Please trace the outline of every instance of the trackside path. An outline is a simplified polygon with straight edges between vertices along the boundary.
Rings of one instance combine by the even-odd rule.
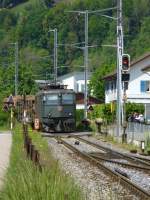
[[[7,168],[9,164],[9,159],[11,147],[12,141],[12,136],[11,132],[7,131],[7,132],[2,131],[2,133],[0,130],[0,189],[1,189],[3,181]]]

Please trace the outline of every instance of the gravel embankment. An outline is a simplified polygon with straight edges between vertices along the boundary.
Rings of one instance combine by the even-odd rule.
[[[82,190],[85,195],[85,199],[88,200],[137,200],[141,199],[133,195],[116,182],[112,182],[111,178],[105,174],[104,173],[104,172],[96,167],[92,166],[91,165],[90,163],[82,159],[75,154],[70,151],[61,144],[58,144],[55,139],[49,138],[47,138],[49,146],[51,149],[54,156],[59,162],[62,168],[65,172],[67,174],[71,175],[74,179],[76,183],[80,186]],[[91,152],[96,151],[97,151],[94,147],[90,147],[90,148],[85,145],[83,145],[83,149],[79,150]],[[81,145],[76,145],[76,147],[79,146],[82,148]]]
[[[117,164],[108,162],[104,162],[105,166],[106,166],[115,171],[115,169],[120,169],[122,172],[127,174],[131,181],[138,185],[144,189],[148,192],[150,192],[150,172],[149,174],[141,171],[140,170],[136,170],[123,167]],[[79,145],[76,145],[76,148],[87,153],[93,152],[100,153],[98,152],[104,153],[104,151],[100,151],[99,149],[92,147],[89,145],[82,142],[81,141]],[[71,145],[75,145],[74,144],[76,140],[72,138],[68,139],[70,140],[66,139],[66,141],[68,141]],[[122,159],[119,159],[117,160],[122,162]],[[91,138],[92,140],[91,136],[89,139]]]

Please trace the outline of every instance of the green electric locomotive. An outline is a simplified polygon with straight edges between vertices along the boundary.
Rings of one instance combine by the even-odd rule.
[[[71,132],[75,131],[76,123],[76,119],[75,115],[76,109],[76,103],[75,94],[74,90],[66,89],[64,85],[50,85],[43,89],[43,90],[39,91],[35,97],[35,115],[36,119],[38,119],[40,125],[40,129],[47,132]]]

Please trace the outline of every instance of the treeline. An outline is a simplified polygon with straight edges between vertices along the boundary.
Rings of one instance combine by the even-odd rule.
[[[70,66],[65,68],[59,68],[58,73],[63,74],[75,70],[83,70],[79,66],[83,66],[84,62],[82,50],[68,45],[64,46],[62,44],[66,44],[79,43],[79,46],[82,46],[84,41],[84,16],[73,13],[68,13],[69,10],[97,10],[116,6],[116,0],[96,0],[92,1],[86,0],[65,0],[51,8],[48,0],[38,0],[33,2],[35,3],[28,2],[24,5],[11,9],[5,9],[0,11],[0,44],[1,48],[0,55],[0,72],[2,75],[0,78],[1,83],[7,82],[7,84],[0,85],[0,90],[2,90],[6,93],[13,93],[14,89],[14,48],[10,43],[17,41],[19,42],[19,93],[25,91],[29,93],[35,92],[34,84],[29,86],[28,81],[34,82],[34,79],[48,79],[53,78],[53,34],[49,32],[49,29],[58,28],[58,43],[60,44],[58,48],[58,66]],[[103,76],[110,72],[116,68],[116,49],[102,46],[105,44],[116,44],[116,21],[108,19],[99,15],[89,14],[89,45],[97,45],[97,47],[89,49],[89,70],[93,72],[93,74],[90,86],[94,93],[98,98],[104,99],[104,85],[102,80]],[[123,0],[123,10],[124,38],[125,52],[131,54],[131,60],[150,50],[150,42],[149,38],[150,28],[150,0],[133,0],[127,1]],[[104,12],[107,15],[116,16],[116,10]],[[4,73],[6,69],[8,73]]]
[[[26,1],[29,1],[27,0],[0,0],[0,8],[11,8],[16,6],[17,5]]]
[[[0,8],[11,8],[16,6],[25,2],[29,2],[36,1],[39,3],[43,3],[45,6],[50,7],[56,2],[62,1],[60,0],[0,0]]]

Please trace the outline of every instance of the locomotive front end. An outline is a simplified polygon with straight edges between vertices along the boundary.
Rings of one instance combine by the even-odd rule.
[[[75,131],[75,123],[76,125],[75,114],[76,107],[75,100],[75,93],[71,90],[63,89],[56,89],[58,90],[53,90],[45,91],[41,93],[38,94],[36,98],[36,112],[40,121],[41,126],[44,131],[49,132],[71,132]]]

